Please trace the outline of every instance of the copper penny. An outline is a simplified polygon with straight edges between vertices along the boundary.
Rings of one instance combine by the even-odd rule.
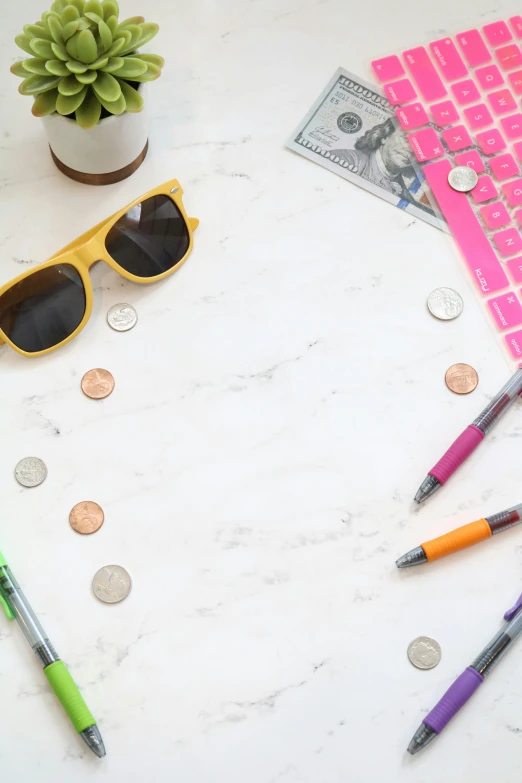
[[[103,399],[111,394],[115,386],[115,381],[111,373],[105,369],[98,368],[88,371],[83,377],[81,383],[81,388],[85,395],[92,399]]]
[[[460,394],[467,394],[473,391],[478,386],[478,375],[475,369],[468,364],[458,363],[451,366],[446,372],[445,377],[445,381],[448,388],[455,393]]]
[[[101,507],[96,503],[92,501],[84,501],[75,505],[71,511],[69,517],[69,521],[72,528],[77,532],[84,535],[92,534],[98,530],[102,525],[104,521],[104,513]]]

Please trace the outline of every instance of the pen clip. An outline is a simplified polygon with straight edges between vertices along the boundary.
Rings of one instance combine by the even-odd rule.
[[[9,604],[1,594],[0,595],[0,604],[3,608],[6,615],[7,619],[11,620],[15,619],[15,616]]]
[[[508,621],[512,620],[515,615],[519,612],[522,607],[522,594],[521,594],[514,605],[514,606],[507,610],[504,615],[504,620]]]

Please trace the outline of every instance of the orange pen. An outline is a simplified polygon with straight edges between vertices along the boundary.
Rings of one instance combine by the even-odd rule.
[[[503,511],[460,527],[446,534],[422,544],[403,555],[396,562],[397,567],[402,568],[417,565],[435,560],[444,556],[466,548],[518,524],[522,521],[522,503]]]

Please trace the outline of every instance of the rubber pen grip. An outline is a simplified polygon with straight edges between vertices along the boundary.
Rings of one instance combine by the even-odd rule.
[[[484,439],[484,433],[474,425],[469,425],[464,431],[449,448],[443,456],[429,473],[433,476],[443,485],[458,468]]]
[[[89,710],[77,686],[62,660],[50,664],[43,670],[52,688],[71,720],[78,733],[97,723]]]
[[[485,518],[473,522],[462,526],[446,534],[421,544],[429,562],[453,553],[466,548],[486,539],[492,536],[491,528]]]
[[[423,721],[423,723],[433,729],[438,735],[448,723],[457,713],[473,694],[484,680],[483,676],[471,667],[468,667],[449,688],[437,704],[426,717]]]

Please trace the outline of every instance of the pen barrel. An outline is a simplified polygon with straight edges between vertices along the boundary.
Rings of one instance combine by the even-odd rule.
[[[423,723],[431,728],[438,734],[442,731],[445,727],[474,693],[483,682],[483,678],[475,669],[468,667],[449,688],[438,703],[424,719]]]
[[[522,391],[522,370],[518,369],[514,374],[486,407],[473,422],[472,424],[482,430],[486,434],[515,401]]]
[[[429,473],[433,476],[443,485],[458,468],[484,439],[484,433],[477,427],[472,424],[467,427],[449,448],[443,456]]]
[[[487,520],[484,518],[460,527],[446,534],[431,540],[421,545],[426,555],[429,562],[461,550],[473,545],[490,537],[492,532]]]
[[[89,710],[77,686],[64,663],[60,660],[45,668],[44,672],[52,688],[68,715],[78,733],[97,723]]]

